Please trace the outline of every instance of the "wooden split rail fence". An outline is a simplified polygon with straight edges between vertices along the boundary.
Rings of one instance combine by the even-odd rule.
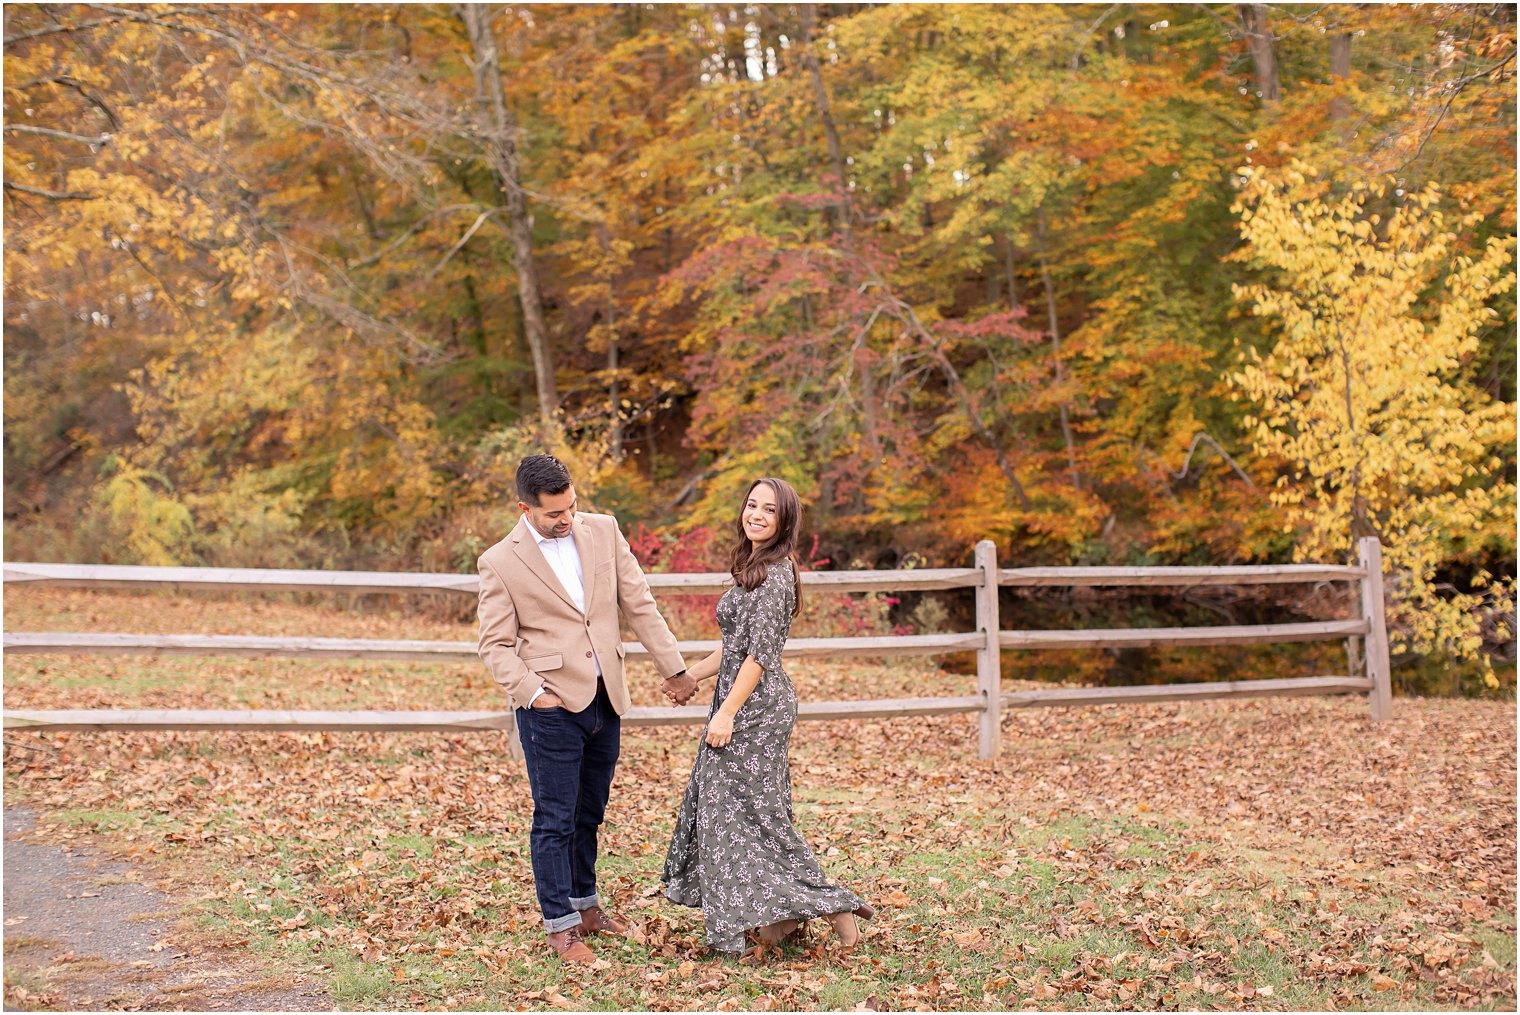
[[[1390,717],[1391,691],[1379,542],[1361,539],[1358,564],[1185,567],[998,567],[993,542],[977,543],[973,568],[803,573],[802,582],[818,591],[851,592],[975,589],[977,631],[965,633],[871,637],[790,639],[786,657],[921,655],[975,652],[978,660],[976,693],[953,697],[807,702],[798,707],[801,719],[855,719],[978,712],[980,757],[989,758],[999,753],[1001,710],[1014,708],[1289,695],[1365,693],[1374,721]],[[1342,620],[1241,626],[1075,630],[1001,631],[997,592],[1000,587],[1184,587],[1352,581],[1360,587],[1353,616]],[[1002,691],[1000,669],[1002,650],[1229,645],[1346,640],[1348,675],[1141,686]],[[4,710],[4,727],[48,730],[513,730],[513,711]],[[6,563],[4,583],[97,588],[408,593],[430,591],[477,594],[474,575]],[[478,662],[475,643],[325,638],[37,632],[4,632],[6,653],[201,655]],[[730,580],[726,574],[649,574],[649,584],[657,594],[720,593]],[[633,707],[623,719],[629,725],[697,724],[706,721],[705,706]],[[683,655],[702,656],[717,646],[715,641],[680,641]],[[627,658],[648,657],[642,644],[626,644]]]

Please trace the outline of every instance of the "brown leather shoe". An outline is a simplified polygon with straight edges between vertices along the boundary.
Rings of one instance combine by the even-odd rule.
[[[571,927],[563,931],[548,933],[547,938],[549,945],[564,962],[575,964],[591,964],[595,962],[595,955],[582,939],[581,927]]]
[[[621,935],[626,933],[628,927],[626,923],[608,914],[599,906],[594,906],[581,911],[581,919],[580,930],[582,934],[588,935],[604,932]]]

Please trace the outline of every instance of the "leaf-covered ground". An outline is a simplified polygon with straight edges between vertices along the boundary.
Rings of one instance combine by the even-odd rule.
[[[39,810],[38,836],[75,834],[197,889],[195,935],[256,950],[281,967],[320,978],[343,1008],[787,1009],[1514,1008],[1516,711],[1512,703],[1399,699],[1392,722],[1373,726],[1362,698],[1028,710],[1006,716],[1002,757],[980,762],[972,717],[801,724],[791,753],[799,824],[831,873],[878,905],[863,946],[850,956],[831,951],[825,934],[765,955],[719,958],[702,948],[700,914],[665,902],[657,877],[694,746],[695,728],[628,728],[603,840],[602,892],[637,925],[629,941],[598,941],[598,969],[573,972],[546,956],[527,860],[528,793],[500,734],[6,733],[5,800]],[[5,658],[6,707],[240,707],[497,708],[501,701],[479,667],[267,660],[19,655]],[[6,629],[471,638],[469,626],[276,601],[7,589]],[[803,696],[817,699],[967,693],[972,679],[921,663],[799,662],[790,667]],[[652,670],[635,669],[636,702],[657,703]],[[49,997],[46,982],[28,984],[28,997]]]

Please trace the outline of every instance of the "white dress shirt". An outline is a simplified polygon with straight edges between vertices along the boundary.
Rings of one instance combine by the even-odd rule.
[[[542,553],[573,603],[581,612],[585,613],[585,596],[582,563],[573,535],[555,538],[546,536],[530,523],[528,527],[537,542]],[[545,692],[546,688],[540,687],[531,697],[527,707],[531,708],[537,697]],[[601,672],[599,661],[594,658],[599,676]]]
[[[555,538],[545,536],[529,523],[530,528],[544,556],[572,601],[581,612],[585,613],[585,601],[582,564],[573,535]]]

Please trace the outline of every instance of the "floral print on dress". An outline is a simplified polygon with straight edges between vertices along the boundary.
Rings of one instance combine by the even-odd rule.
[[[747,930],[789,919],[806,920],[832,913],[852,911],[864,903],[856,894],[830,883],[811,850],[794,829],[788,751],[797,712],[797,696],[780,658],[791,626],[795,592],[791,562],[770,564],[766,579],[752,591],[736,585],[724,593],[715,610],[722,638],[722,657],[709,719],[726,698],[746,657],[752,656],[763,669],[762,678],[736,715],[732,742],[722,748],[712,748],[702,738],[678,815],[662,878],[673,903],[703,909],[708,945],[718,951],[743,952]]]

